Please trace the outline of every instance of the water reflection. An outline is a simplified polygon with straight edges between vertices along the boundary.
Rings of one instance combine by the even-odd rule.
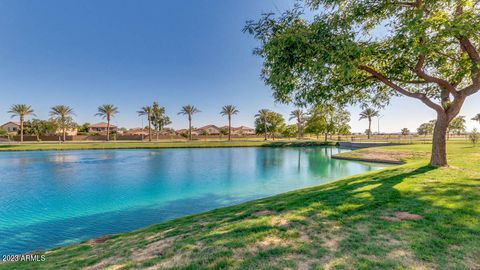
[[[333,147],[307,147],[303,148],[240,148],[194,149],[128,150],[74,151],[56,152],[0,153],[0,186],[0,254],[6,254],[31,251],[40,248],[47,248],[104,234],[125,231],[180,216],[305,187],[324,183],[350,175],[375,169],[382,166],[341,160],[332,160],[330,155],[344,151]]]

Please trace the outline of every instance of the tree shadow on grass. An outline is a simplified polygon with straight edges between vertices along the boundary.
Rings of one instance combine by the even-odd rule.
[[[439,169],[428,166],[422,166],[413,169],[399,168],[352,178],[318,187],[310,188],[264,199],[226,209],[220,209],[203,215],[202,219],[216,225],[210,228],[223,227],[230,228],[219,233],[203,235],[201,239],[207,243],[221,243],[234,246],[243,241],[246,245],[250,241],[257,241],[263,234],[280,234],[290,229],[316,228],[318,234],[322,233],[320,223],[333,222],[339,226],[341,238],[337,249],[331,251],[330,256],[349,258],[351,264],[357,266],[363,265],[369,268],[410,267],[418,262],[439,267],[448,268],[453,266],[461,268],[471,267],[465,259],[480,250],[473,248],[478,242],[475,237],[480,231],[475,198],[480,195],[472,185],[440,182],[428,185],[422,184],[427,173],[443,173]],[[284,215],[295,212],[296,220],[304,220],[298,223],[292,222],[287,230],[261,221],[263,217],[255,217],[254,212],[270,210],[274,215]],[[421,215],[423,219],[391,222],[380,218],[393,215],[398,211]],[[407,250],[410,261],[389,256],[395,250]],[[259,219],[259,223],[241,224],[242,221]],[[414,190],[397,186],[406,185],[415,186]],[[435,203],[437,198],[450,203]],[[229,215],[233,209],[237,216]],[[456,248],[456,253],[452,255],[452,248]],[[219,216],[225,217],[218,221]]]

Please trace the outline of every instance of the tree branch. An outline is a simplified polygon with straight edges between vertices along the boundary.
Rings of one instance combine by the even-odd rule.
[[[431,108],[438,112],[442,112],[443,114],[444,110],[443,107],[435,103],[428,98],[425,94],[419,93],[412,93],[396,84],[379,72],[370,67],[364,65],[360,65],[358,68],[370,74],[383,83],[388,86],[400,93],[406,96],[418,99]]]
[[[416,74],[421,78],[428,82],[434,83],[440,86],[442,89],[447,91],[454,96],[457,96],[458,94],[457,90],[454,85],[453,85],[447,81],[437,77],[432,76],[426,73],[423,69],[424,64],[425,62],[425,58],[426,58],[424,54],[420,54],[419,58],[416,65],[415,70]]]

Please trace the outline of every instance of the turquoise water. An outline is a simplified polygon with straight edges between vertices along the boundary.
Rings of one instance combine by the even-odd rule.
[[[0,153],[0,255],[15,254],[70,244],[103,235],[128,231],[173,218],[314,185],[325,183],[343,177],[384,167],[382,165],[330,159],[331,155],[348,150],[331,147],[306,147],[302,148],[228,148],[194,149],[118,150],[22,152]]]

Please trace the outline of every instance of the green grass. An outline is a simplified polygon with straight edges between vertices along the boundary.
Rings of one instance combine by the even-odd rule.
[[[0,151],[33,151],[56,150],[81,150],[104,149],[144,149],[167,148],[197,148],[220,147],[259,147],[263,146],[270,147],[312,146],[331,145],[335,144],[331,142],[313,141],[260,141],[247,140],[243,141],[178,141],[174,142],[170,141],[150,142],[92,142],[55,143],[33,143],[11,144],[0,144]]]
[[[112,236],[104,243],[95,243],[90,241],[41,253],[47,257],[45,262],[23,262],[0,265],[0,269],[78,269],[92,267],[96,269],[205,269],[440,269],[480,269],[480,148],[464,143],[451,143],[448,148],[451,168],[429,168],[427,155],[430,145],[412,145],[360,150],[355,154],[384,151],[385,155],[399,153],[406,164],[350,177],[328,184],[295,191],[238,205],[173,220],[129,233]],[[398,211],[421,215],[421,220],[386,221],[381,217],[392,216]]]

